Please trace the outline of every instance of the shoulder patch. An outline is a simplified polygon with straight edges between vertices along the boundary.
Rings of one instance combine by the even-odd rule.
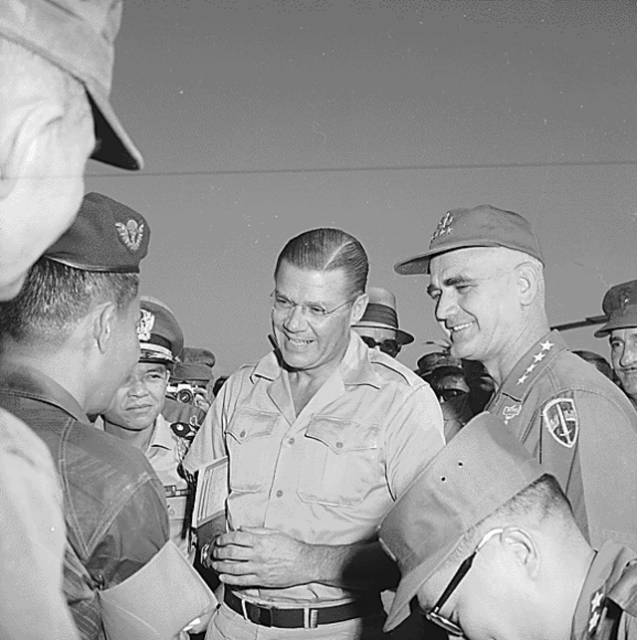
[[[579,431],[579,419],[573,398],[562,397],[553,399],[546,404],[542,410],[542,423],[548,430],[554,439],[560,444],[568,448],[572,448],[576,443]]]

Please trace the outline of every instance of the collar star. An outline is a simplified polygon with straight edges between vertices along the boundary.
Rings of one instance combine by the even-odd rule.
[[[589,633],[593,631],[596,627],[599,621],[601,616],[599,611],[595,611],[591,617],[589,621],[588,628]]]
[[[546,356],[546,354],[542,352],[539,353],[533,356],[535,364],[541,362]]]
[[[542,351],[549,351],[554,345],[554,344],[547,340],[546,342],[542,343],[541,342],[541,347]]]
[[[594,596],[591,602],[591,611],[593,611],[600,608],[603,598],[603,596],[602,591],[598,591]]]

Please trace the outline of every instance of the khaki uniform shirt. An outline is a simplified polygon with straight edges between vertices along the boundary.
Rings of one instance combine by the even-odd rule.
[[[254,365],[243,367],[227,381],[213,404],[184,462],[191,473],[215,460],[229,455],[229,474],[216,480],[226,483],[228,529],[246,526],[277,529],[307,543],[341,545],[376,539],[377,525],[417,474],[443,446],[441,409],[432,390],[424,381],[388,355],[370,349],[353,333],[342,363],[297,417],[294,407],[287,373],[280,367],[273,352]],[[340,588],[315,583],[282,589],[251,589],[244,592],[257,600],[273,603],[337,603],[353,597]]]
[[[590,568],[577,605],[573,622],[572,640],[637,640],[637,554],[630,549],[613,543],[606,543],[597,553]]]
[[[191,502],[191,488],[178,469],[188,449],[189,441],[175,434],[167,420],[160,414],[156,421],[152,437],[145,454],[163,485],[168,506],[168,513],[170,532],[170,538],[187,558],[192,559],[192,551],[189,547],[189,506]]]
[[[594,547],[599,548],[608,539],[637,548],[637,508],[633,508],[637,486],[637,413],[620,389],[588,363],[569,351],[560,334],[554,331],[545,336],[524,355],[504,381],[486,408],[490,413],[500,416],[546,469],[557,478],[571,503],[577,523]],[[467,403],[449,403],[443,405],[446,421],[445,432],[450,435],[471,418]]]

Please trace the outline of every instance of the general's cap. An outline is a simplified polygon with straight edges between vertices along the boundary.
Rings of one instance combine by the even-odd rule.
[[[92,156],[96,160],[127,169],[140,169],[143,163],[142,157],[120,123],[109,102],[114,60],[114,41],[120,28],[122,9],[122,0],[1,0],[0,5],[0,36],[13,41],[48,60],[79,80],[84,86],[92,102],[96,136],[99,142]]]
[[[183,349],[184,341],[183,332],[176,318],[170,308],[158,299],[148,296],[142,296],[140,303],[141,314],[137,329],[137,333],[140,344],[140,362],[153,362],[172,363]]]
[[[445,561],[457,546],[465,532],[479,523],[522,490],[543,475],[543,470],[526,449],[505,425],[496,417],[488,413],[482,413],[469,422],[436,456],[399,499],[381,524],[379,539],[384,549],[397,562],[402,576],[384,629],[391,630],[410,614],[409,604],[421,587]]]
[[[399,328],[395,295],[386,289],[378,287],[370,287],[368,290],[369,302],[362,317],[358,323],[352,326],[355,328],[375,328],[391,330],[395,332],[397,342],[402,345],[411,344],[414,340],[413,335]]]
[[[150,235],[150,227],[142,215],[127,206],[99,193],[90,193],[85,195],[77,215],[71,227],[42,255],[46,258],[80,270],[108,273],[139,273],[139,263],[147,255]]]
[[[608,322],[594,333],[594,337],[603,337],[607,335],[615,329],[632,328],[637,327],[637,280],[632,280],[612,287],[607,291],[603,299],[602,308],[604,313],[608,318]]]
[[[448,211],[440,221],[430,240],[428,251],[395,264],[394,268],[397,273],[405,275],[429,273],[429,263],[433,256],[458,249],[473,247],[504,247],[527,253],[544,263],[539,242],[529,222],[521,215],[485,204],[469,209],[464,208]]]

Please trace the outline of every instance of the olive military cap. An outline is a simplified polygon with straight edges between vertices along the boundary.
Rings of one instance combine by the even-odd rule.
[[[595,337],[604,337],[616,329],[630,328],[637,327],[637,280],[633,280],[610,287],[603,298],[602,309],[608,320],[605,325],[593,333]]]

